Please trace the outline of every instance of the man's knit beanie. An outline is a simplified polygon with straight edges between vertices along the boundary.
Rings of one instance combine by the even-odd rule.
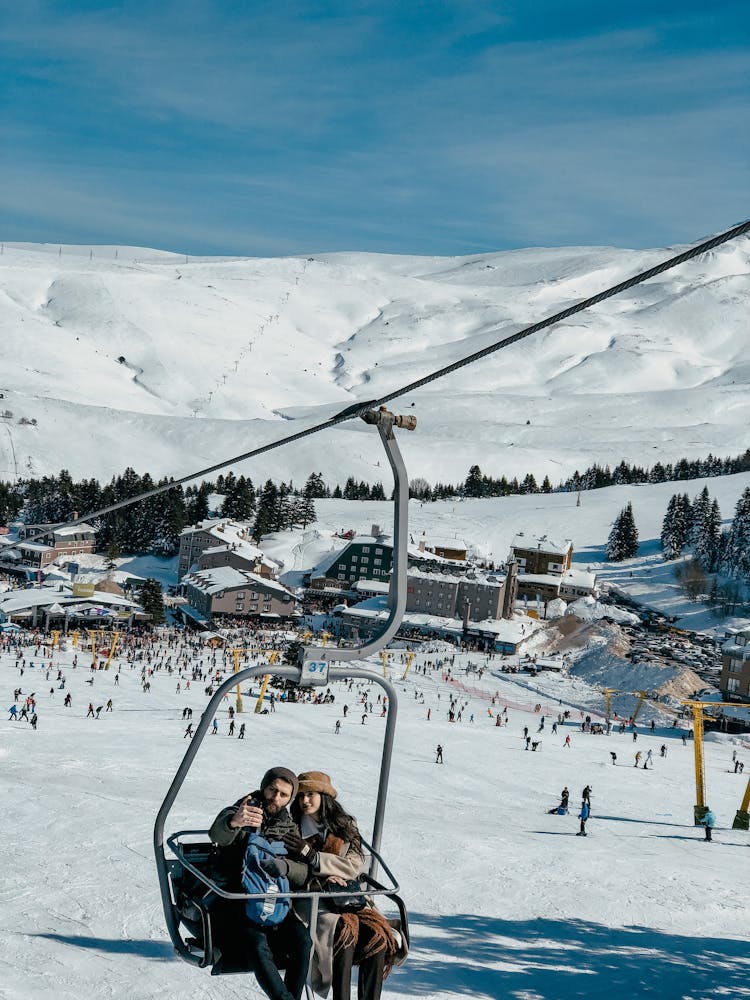
[[[266,772],[263,777],[261,783],[261,790],[263,790],[277,778],[287,782],[292,785],[292,799],[295,798],[298,792],[298,780],[296,774],[292,771],[284,767],[273,767]]]

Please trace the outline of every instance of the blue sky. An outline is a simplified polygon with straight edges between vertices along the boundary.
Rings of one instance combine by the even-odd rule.
[[[87,0],[27,0],[4,4],[0,24],[0,239],[18,241],[149,246],[198,254],[278,255],[343,250],[431,254],[461,254],[536,245],[662,246],[691,241],[750,216],[750,15],[747,2],[614,2],[519,0],[504,2],[232,2],[228,0],[137,0],[108,4]]]

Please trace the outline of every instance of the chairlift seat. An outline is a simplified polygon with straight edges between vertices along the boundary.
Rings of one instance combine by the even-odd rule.
[[[167,861],[172,908],[176,922],[183,925],[188,934],[183,940],[199,968],[211,967],[211,975],[248,974],[254,972],[253,965],[222,955],[220,935],[212,911],[220,897],[209,885],[186,867],[180,857]],[[170,846],[177,847],[182,858],[220,889],[230,890],[230,880],[222,865],[220,850],[209,840],[190,842],[178,842],[176,833]],[[386,885],[366,873],[360,876],[363,897],[371,899],[373,892],[389,898],[398,914],[387,918],[401,942],[399,951],[405,955],[408,951],[410,943],[408,915],[404,902],[397,892],[388,890]]]

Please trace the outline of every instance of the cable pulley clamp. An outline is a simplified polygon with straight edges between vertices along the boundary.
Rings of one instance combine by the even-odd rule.
[[[384,405],[375,410],[369,410],[361,414],[361,418],[368,424],[375,424],[381,426],[391,427],[395,426],[407,430],[415,430],[417,423],[417,418],[413,415],[395,415],[389,411]]]
[[[417,425],[417,418],[413,415],[396,415],[394,422],[397,427],[407,430],[414,430]]]

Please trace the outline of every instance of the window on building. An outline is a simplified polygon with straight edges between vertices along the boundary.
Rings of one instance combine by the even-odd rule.
[[[734,658],[730,658],[729,667],[730,672],[735,673],[741,672],[743,663],[742,659]]]
[[[351,559],[352,563],[357,562],[358,560],[358,556],[356,555],[352,555]]]
[[[264,604],[263,608],[264,612],[270,612],[271,610],[271,606],[269,602],[268,604]]]
[[[239,600],[244,600],[245,596],[245,592],[237,592],[236,595],[236,599]]]
[[[346,569],[346,565],[344,563],[341,563],[337,565],[339,570],[344,570]]]
[[[370,547],[368,546],[363,546],[362,551],[364,553],[369,553],[370,551]]]
[[[738,678],[729,678],[727,682],[727,691],[731,693],[736,693],[739,689],[739,683],[740,683]]]
[[[363,556],[362,559],[362,563],[365,564],[369,563],[369,557],[365,556]]]
[[[378,548],[375,548],[375,555],[379,556],[383,554],[383,552],[382,548]]]
[[[342,581],[346,579],[346,575],[343,573],[339,573],[338,576],[338,580],[340,580]]]
[[[382,562],[382,560],[378,558],[375,558],[374,561],[374,565],[376,566],[380,566]]]

